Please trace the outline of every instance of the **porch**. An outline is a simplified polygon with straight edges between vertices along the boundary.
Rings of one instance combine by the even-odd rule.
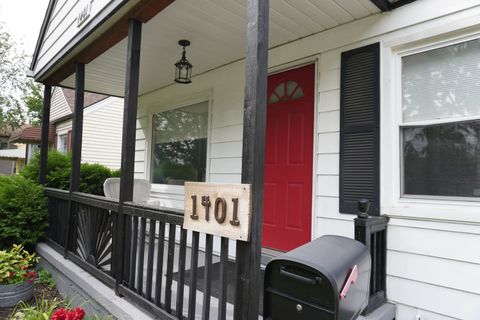
[[[73,299],[79,300],[78,291],[86,291],[93,300],[86,303],[105,303],[108,312],[116,311],[128,318],[132,314],[147,312],[150,317],[163,319],[233,319],[236,306],[235,293],[237,289],[237,255],[233,241],[211,235],[183,229],[183,212],[154,206],[148,206],[127,202],[123,207],[127,227],[123,230],[118,228],[119,202],[107,198],[76,192],[71,194],[63,190],[45,188],[48,199],[49,217],[48,241],[39,247],[39,252],[54,273],[66,277],[70,287],[78,287]],[[355,238],[370,247],[372,263],[370,298],[366,319],[375,320],[391,319],[394,309],[392,304],[385,304],[386,240],[386,219],[375,217],[364,218],[360,217],[355,220]],[[258,270],[261,281],[255,285],[258,291],[259,317],[263,314],[263,265],[273,257],[263,253],[261,266]],[[72,270],[78,267],[94,279],[79,280],[83,276],[72,275]],[[120,297],[127,300],[127,309],[123,310],[121,299],[115,298],[113,302],[108,302],[117,288]],[[122,273],[116,270],[115,259],[122,261],[125,267]],[[120,237],[125,237],[124,248],[118,252],[117,242]],[[74,212],[69,223],[69,204]],[[68,263],[74,263],[76,267],[68,267]],[[88,301],[86,297],[80,303]],[[101,284],[93,285],[98,280]]]
[[[101,281],[118,294],[132,301],[161,319],[194,318],[211,319],[253,319],[258,317],[261,300],[262,219],[263,203],[268,50],[348,22],[362,19],[392,8],[391,1],[358,1],[344,10],[334,3],[336,18],[330,20],[325,16],[326,25],[314,22],[307,28],[295,25],[313,6],[306,2],[298,7],[302,14],[290,9],[294,7],[286,1],[272,3],[275,10],[272,27],[269,32],[269,1],[229,2],[226,9],[224,2],[203,1],[201,6],[195,7],[185,1],[141,1],[126,9],[109,31],[71,51],[66,50],[57,65],[38,69],[37,78],[45,82],[44,122],[48,123],[50,85],[75,87],[75,110],[73,124],[72,174],[69,192],[45,190],[49,199],[50,243],[56,250]],[[215,87],[230,92],[231,88],[223,82],[232,77],[241,90],[235,90],[235,127],[239,136],[234,147],[242,152],[234,159],[240,170],[228,179],[252,185],[252,231],[249,241],[233,241],[183,229],[183,210],[159,207],[148,207],[133,203],[133,179],[139,173],[148,178],[153,175],[146,163],[152,155],[143,137],[144,150],[136,147],[150,125],[152,108],[160,106],[185,106],[185,100],[198,102]],[[83,95],[86,90],[125,97],[125,104],[122,143],[122,159],[120,201],[78,193],[83,125]],[[355,237],[371,248],[372,258],[371,311],[385,301],[385,265],[386,239],[384,218],[358,219]],[[187,98],[184,87],[170,83],[171,64],[157,62],[174,60],[177,53],[176,41],[185,37],[193,38],[198,66]],[[287,58],[277,56],[273,71],[312,63],[315,59],[312,53],[300,59],[293,53]],[[39,182],[45,182],[47,146],[42,144],[42,167]],[[209,182],[227,182],[221,177],[210,175]],[[208,72],[214,80],[197,85]],[[156,95],[155,89],[168,87],[169,93]],[[223,100],[223,107],[232,111],[231,101]],[[288,22],[295,30],[289,31],[280,25]],[[316,15],[330,8],[320,5]],[[181,18],[199,23],[186,25]],[[48,136],[48,128],[44,125],[43,137]],[[246,38],[243,34],[243,25],[247,25]],[[316,88],[312,88],[312,102],[316,93]],[[395,1],[396,6],[409,1]],[[245,61],[242,52],[245,44],[246,50]],[[112,15],[118,18],[118,13],[111,11]],[[164,41],[158,41],[159,32]],[[314,235],[309,233],[306,238],[311,239]],[[313,209],[309,207],[310,220]],[[205,23],[212,20],[219,24]],[[177,196],[182,197],[181,189]],[[213,49],[220,42],[220,47]]]

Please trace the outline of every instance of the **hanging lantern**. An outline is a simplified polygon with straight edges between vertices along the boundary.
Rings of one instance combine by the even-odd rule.
[[[192,65],[187,59],[186,56],[186,52],[185,48],[190,45],[190,41],[186,40],[181,40],[177,43],[183,47],[182,57],[179,61],[175,63],[176,70],[175,75],[175,82],[183,84],[187,84],[191,83],[191,79]]]

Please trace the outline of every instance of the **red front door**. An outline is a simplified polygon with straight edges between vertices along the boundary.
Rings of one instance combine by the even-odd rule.
[[[312,182],[314,119],[314,64],[269,76],[268,84],[267,109],[266,146],[264,188],[263,247],[286,251],[297,247],[311,240],[312,200]]]

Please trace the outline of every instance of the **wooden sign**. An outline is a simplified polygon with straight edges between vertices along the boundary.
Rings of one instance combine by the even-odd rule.
[[[248,241],[250,236],[251,216],[251,186],[247,184],[219,184],[207,183],[185,182],[185,205],[184,228],[205,233],[237,240]]]

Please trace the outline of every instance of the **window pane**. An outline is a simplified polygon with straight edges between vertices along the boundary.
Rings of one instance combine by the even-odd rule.
[[[205,181],[208,120],[208,102],[205,102],[156,114],[153,118],[153,141],[152,164],[152,183],[183,185],[185,181]]]
[[[480,115],[480,40],[473,40],[405,57],[402,60],[402,69],[403,118],[404,122],[438,119],[453,117]]]
[[[404,188],[404,194],[421,195],[433,195],[469,197],[480,197],[480,121],[463,122],[419,127],[402,128],[403,144]]]
[[[61,135],[59,136],[58,151],[62,153],[67,153],[68,145],[67,147],[68,142],[68,138],[66,133],[65,135]]]

